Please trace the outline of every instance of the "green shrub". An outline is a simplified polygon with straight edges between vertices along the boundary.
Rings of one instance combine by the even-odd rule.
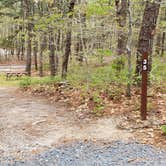
[[[161,59],[159,59],[155,57],[153,61],[152,72],[151,70],[150,77],[151,81],[156,84],[156,83],[159,84],[164,82],[165,80],[166,82],[166,67],[165,63],[166,59],[165,58]]]
[[[124,92],[123,91],[123,86],[122,88],[120,87],[116,88],[112,87],[113,88],[109,87],[111,88],[107,89],[106,90],[107,97],[111,100],[119,100]]]
[[[166,135],[166,125],[162,125],[161,128],[161,129],[164,135],[165,133]]]
[[[92,113],[99,117],[102,116],[103,116],[104,112],[104,106],[100,105],[96,105],[92,111]]]
[[[19,79],[15,79],[14,77],[14,79],[6,80],[6,75],[4,74],[0,74],[0,86],[3,87],[3,86],[6,87],[14,86],[18,86],[20,81]]]
[[[94,92],[92,95],[92,100],[94,104],[93,106],[92,113],[96,115],[97,116],[102,116],[104,112],[104,105],[103,100],[100,96],[98,92]]]
[[[61,78],[60,80],[60,77],[51,77],[47,76],[49,77],[24,77],[20,82],[20,86],[22,87],[26,87],[34,85],[44,85],[53,84],[57,82],[60,82]]]
[[[24,77],[20,82],[20,87],[27,87],[31,85],[31,78],[29,77]]]

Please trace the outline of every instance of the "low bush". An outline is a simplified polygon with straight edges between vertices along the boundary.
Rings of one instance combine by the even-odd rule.
[[[51,77],[47,76],[49,77],[24,77],[20,82],[20,87],[28,87],[34,85],[44,85],[53,84],[57,82],[60,82],[61,78],[60,80],[60,77]]]
[[[164,135],[165,134],[166,136],[166,125],[162,125],[161,128],[161,129]]]

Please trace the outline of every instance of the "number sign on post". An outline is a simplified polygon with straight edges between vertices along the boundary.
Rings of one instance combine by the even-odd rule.
[[[142,120],[146,120],[147,118],[147,90],[148,74],[148,53],[144,53],[142,56],[142,86],[141,101],[141,118]]]

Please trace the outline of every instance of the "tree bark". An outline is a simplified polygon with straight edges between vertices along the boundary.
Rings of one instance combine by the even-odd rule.
[[[161,51],[161,56],[164,56],[165,47],[165,43],[166,33],[164,32],[163,31],[162,38]]]
[[[59,28],[57,33],[56,40],[56,50],[59,52],[61,50],[60,45],[61,36],[61,32]]]
[[[116,10],[117,22],[119,27],[117,28],[119,28],[118,33],[118,37],[117,52],[118,55],[122,55],[126,54],[126,48],[127,40],[126,35],[124,31],[125,25],[126,27],[127,11],[127,0],[116,0]]]
[[[49,49],[50,51],[49,56],[50,70],[50,74],[53,78],[54,77],[57,71],[56,72],[55,59],[55,49],[54,36],[53,31],[54,30],[50,29],[49,42]]]
[[[157,36],[156,42],[156,46],[155,51],[158,56],[160,54],[161,46],[161,34],[160,32]]]
[[[42,77],[44,76],[43,65],[43,53],[44,51],[47,47],[47,33],[48,32],[45,31],[41,32],[40,37],[40,47],[39,62],[39,76]],[[43,1],[38,1],[38,6],[40,17],[43,17],[45,12],[45,2]]]
[[[21,13],[23,21],[22,26],[22,33],[20,37],[21,37],[21,53],[20,58],[22,62],[24,60],[25,48],[25,34],[24,36],[25,30],[25,20],[24,5],[24,0],[21,0]]]
[[[42,77],[44,76],[43,67],[43,53],[46,47],[46,36],[45,31],[42,35],[41,33],[40,41],[41,41],[40,45],[40,49],[39,62],[39,76]]]
[[[38,55],[37,57],[38,49],[38,41],[36,40],[34,40],[34,46],[33,50],[34,62],[36,72],[38,69],[38,57],[37,59]]]
[[[157,21],[159,13],[160,5],[161,0],[158,0],[158,2],[151,2],[147,1],[146,4],[144,12],[143,19],[139,36],[137,51],[136,58],[137,58],[136,63],[136,71],[135,71],[137,79],[141,74],[142,62],[142,54],[144,53],[148,53],[149,57],[149,62],[148,69],[149,73],[151,71],[152,55],[152,49],[155,32]],[[139,84],[139,80],[138,79],[137,84]]]
[[[115,0],[116,10],[116,14],[118,26],[118,30],[117,43],[117,54],[119,57],[117,60],[116,64],[116,68],[119,73],[122,69],[123,69],[125,64],[124,65],[123,55],[127,54],[126,53],[127,36],[125,31],[127,16],[127,0]]]
[[[128,26],[128,39],[126,47],[128,56],[128,80],[126,93],[127,97],[129,97],[130,99],[131,95],[131,88],[132,72],[132,67],[131,63],[132,64],[131,60],[132,54],[131,50],[132,36],[133,32],[132,27],[132,17],[131,8],[131,4],[130,0],[128,0],[128,21],[129,19],[128,23],[129,21]]]
[[[25,45],[24,47],[25,43],[25,39],[23,37],[21,40],[21,61],[25,60],[24,59]]]
[[[66,42],[65,49],[65,53],[63,57],[62,68],[62,75],[61,75],[63,79],[66,79],[67,75],[68,65],[69,60],[69,56],[71,52],[71,44],[72,28],[72,24],[73,12],[75,4],[75,0],[71,0],[68,8],[68,13],[70,13],[69,16],[68,30],[66,34]]]
[[[32,24],[29,18],[31,14],[30,15],[31,9],[31,4],[29,0],[24,0],[25,10],[26,14],[25,12],[25,16],[28,20],[27,31],[28,38],[27,36],[27,46],[26,59],[27,57],[26,62],[26,70],[29,76],[31,75],[31,54],[32,46],[31,47],[32,40],[31,42],[32,38],[32,34],[31,33],[33,25]]]
[[[29,76],[31,76],[31,29],[29,25],[28,27],[28,33],[27,46],[27,53],[26,58],[27,56],[26,65],[26,70]]]

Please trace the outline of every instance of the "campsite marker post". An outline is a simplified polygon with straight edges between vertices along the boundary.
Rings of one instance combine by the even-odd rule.
[[[142,120],[146,120],[147,118],[147,90],[148,74],[148,53],[143,53],[142,58],[142,81],[141,90],[142,88],[141,92],[142,90],[141,95],[141,118]]]

